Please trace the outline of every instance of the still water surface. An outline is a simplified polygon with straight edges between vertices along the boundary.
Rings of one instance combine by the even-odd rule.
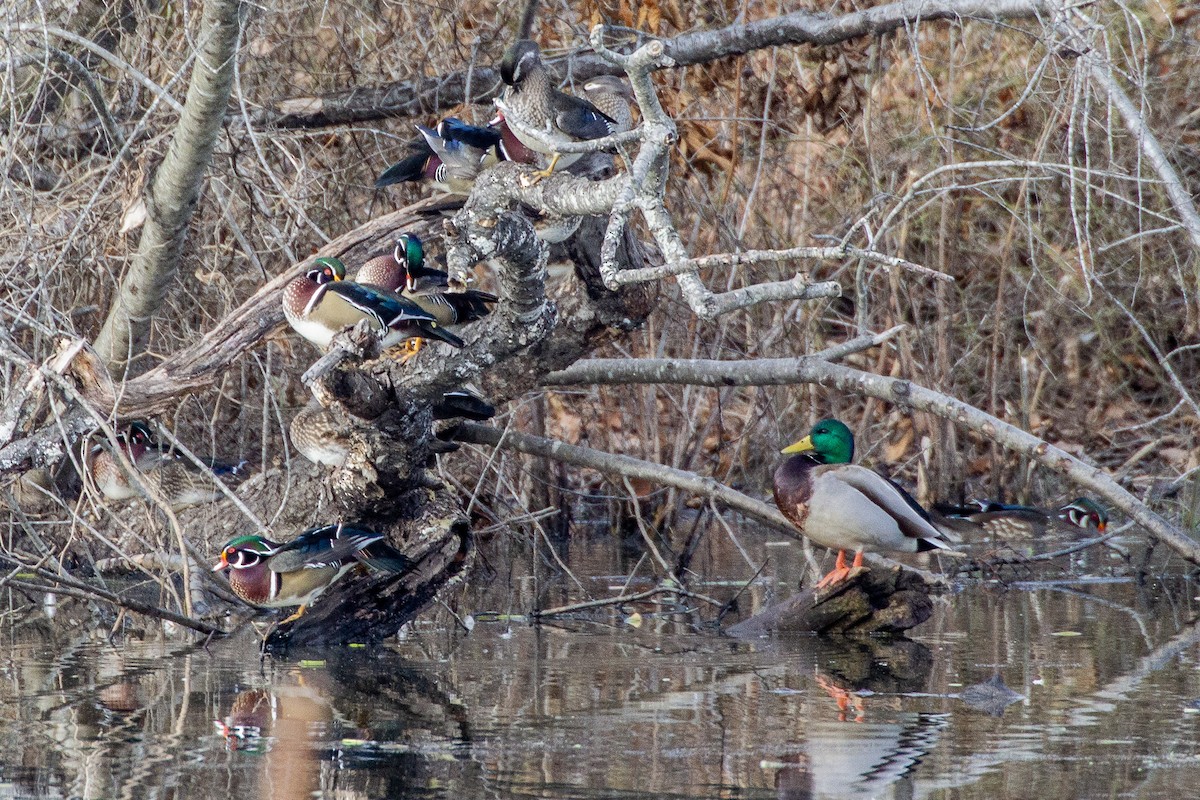
[[[608,624],[566,623],[536,627],[517,621],[480,621],[468,635],[449,622],[426,621],[385,649],[325,650],[260,661],[254,629],[205,647],[160,632],[111,639],[82,608],[60,607],[53,618],[21,595],[7,595],[0,660],[0,798],[325,798],[686,797],[1179,798],[1200,795],[1200,634],[1196,622],[1200,590],[1189,580],[1128,581],[1019,585],[976,584],[939,601],[936,615],[907,641],[794,639],[742,642],[702,633],[645,612],[638,628],[616,614]],[[748,602],[760,603],[795,577],[778,577],[801,559],[776,545],[770,554],[779,570],[757,582]],[[474,610],[513,611],[486,603],[501,595],[482,592],[466,599]],[[491,579],[514,604],[511,579]],[[607,593],[602,579],[592,594]]]

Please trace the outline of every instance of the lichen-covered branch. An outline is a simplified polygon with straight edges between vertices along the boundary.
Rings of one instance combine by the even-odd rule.
[[[146,193],[147,217],[132,266],[122,281],[118,294],[94,346],[113,374],[120,377],[135,371],[134,361],[144,354],[154,316],[160,310],[168,289],[174,281],[188,226],[197,203],[230,95],[232,85],[241,6],[240,0],[211,0],[204,4],[200,28],[200,49],[194,64],[185,107],[167,152]]]

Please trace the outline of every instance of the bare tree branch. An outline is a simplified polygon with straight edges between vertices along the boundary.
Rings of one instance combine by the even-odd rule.
[[[167,153],[146,194],[147,215],[136,256],[94,345],[97,351],[116,377],[125,375],[145,349],[154,315],[160,310],[167,291],[175,277],[188,226],[197,203],[231,91],[241,8],[240,0],[213,0],[204,4],[200,28],[201,44],[193,69],[185,106]]]
[[[737,385],[756,386],[814,383],[883,400],[902,407],[932,413],[975,431],[1013,451],[1021,453],[1098,495],[1120,508],[1191,563],[1200,564],[1200,544],[1148,508],[1101,469],[1085,463],[1065,451],[964,402],[905,380],[882,376],[812,358],[733,361],[662,359],[593,359],[546,377],[547,385],[586,384],[614,385],[635,384],[676,384],[721,387]]]
[[[665,54],[679,67],[705,63],[766,48],[792,44],[828,45],[861,36],[884,34],[923,20],[972,19],[995,21],[1049,16],[1051,5],[1037,0],[1005,0],[1001,2],[941,0],[907,0],[841,15],[796,12],[714,30],[695,31],[660,40]],[[474,65],[433,78],[418,78],[370,88],[356,88],[315,96],[284,100],[252,117],[258,127],[309,128],[431,113],[464,103],[485,103],[497,97],[502,86],[497,70]],[[587,55],[573,57],[569,71],[577,79],[585,80],[600,74],[614,74],[612,63],[602,58]],[[469,97],[465,93],[469,74],[474,89]]]
[[[513,431],[475,423],[462,423],[456,435],[457,440],[506,448],[609,474],[648,480],[658,484],[671,486],[714,500],[767,524],[795,539],[801,538],[796,530],[773,505],[752,498],[728,487],[713,478],[627,456],[615,454]]]
[[[1190,239],[1195,252],[1200,253],[1200,215],[1197,211],[1192,195],[1184,185],[1158,140],[1147,124],[1144,117],[1115,78],[1113,65],[1105,56],[1103,50],[1094,46],[1090,34],[1102,28],[1078,8],[1067,7],[1056,23],[1055,29],[1076,52],[1091,78],[1107,95],[1152,168],[1159,176],[1169,199]],[[1200,266],[1196,270],[1196,290],[1200,290]],[[1065,17],[1072,16],[1079,20],[1078,25]]]

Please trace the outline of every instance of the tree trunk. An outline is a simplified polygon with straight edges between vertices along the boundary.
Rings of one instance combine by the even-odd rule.
[[[200,47],[192,73],[184,110],[164,160],[156,172],[146,196],[147,217],[133,264],[122,282],[113,306],[94,345],[116,379],[137,372],[148,342],[153,316],[159,311],[176,274],[189,223],[199,200],[202,184],[231,93],[241,6],[240,0],[209,0],[204,6],[200,29]]]

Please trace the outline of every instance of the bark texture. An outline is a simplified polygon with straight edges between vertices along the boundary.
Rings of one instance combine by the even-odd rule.
[[[189,224],[200,197],[203,182],[229,100],[233,80],[241,3],[237,0],[212,0],[204,3],[199,35],[200,47],[193,69],[184,109],[166,155],[155,174],[146,194],[147,215],[136,255],[94,346],[97,352],[117,379],[137,372],[148,341],[154,314],[159,310],[176,275]]]
[[[912,571],[896,567],[889,569],[856,569],[843,581],[821,590],[808,590],[770,607],[750,618],[729,628],[726,632],[731,636],[749,638],[797,632],[851,634],[902,633],[927,620],[932,614],[929,586],[920,575]]]

